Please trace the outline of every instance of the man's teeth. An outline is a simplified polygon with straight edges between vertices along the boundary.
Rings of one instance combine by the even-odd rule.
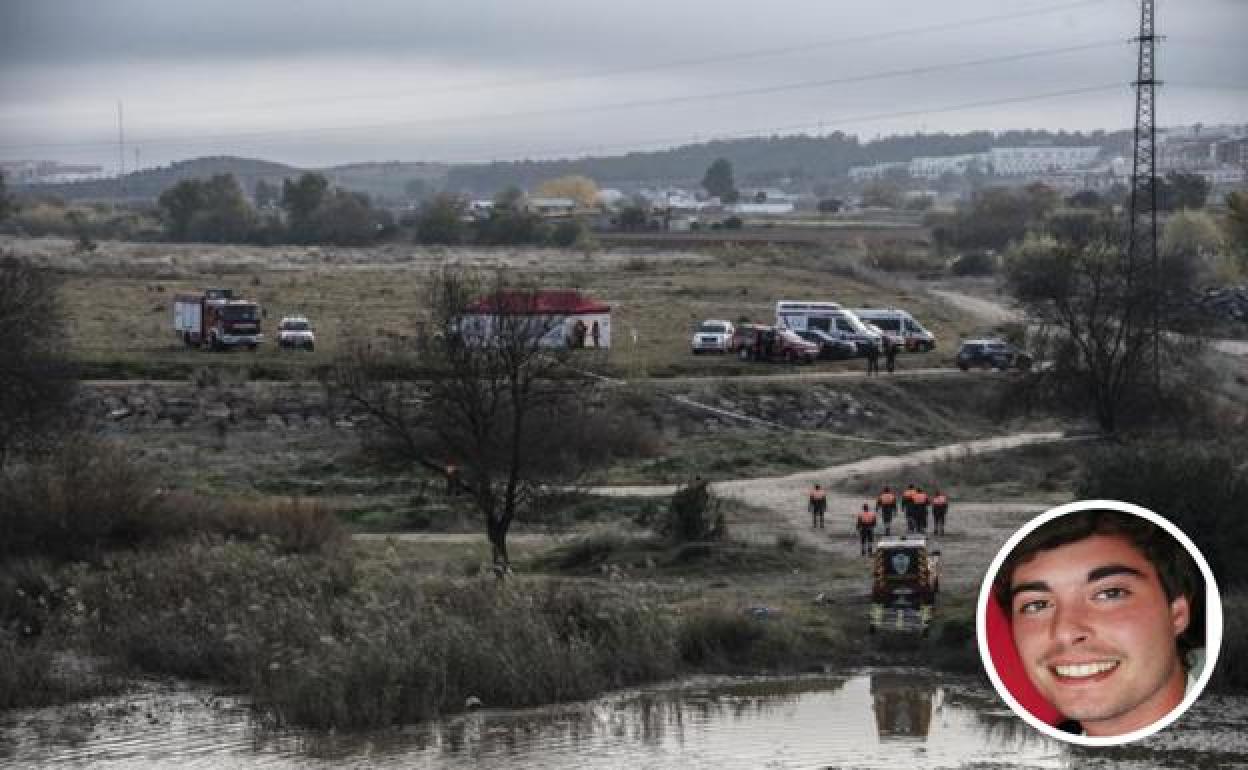
[[[1059,676],[1072,678],[1089,677],[1113,669],[1119,664],[1114,661],[1099,662],[1073,665],[1063,665],[1055,666],[1054,669]]]

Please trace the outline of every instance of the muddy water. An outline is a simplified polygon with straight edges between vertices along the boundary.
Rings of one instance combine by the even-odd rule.
[[[152,687],[143,693],[54,709],[12,713],[0,718],[0,768],[80,767],[123,768],[399,767],[414,768],[629,768],[755,768],[1038,767],[1248,767],[1248,699],[1206,698],[1176,727],[1139,745],[1109,753],[1078,753],[1031,730],[1004,711],[994,695],[975,682],[913,669],[856,671],[844,676],[769,680],[719,680],[621,693],[584,703],[520,711],[482,711],[418,727],[348,736],[273,729],[256,719],[241,700],[217,698],[202,690]]]

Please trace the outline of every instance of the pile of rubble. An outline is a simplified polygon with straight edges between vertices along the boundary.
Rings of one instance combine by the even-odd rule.
[[[1233,287],[1225,287],[1208,289],[1196,301],[1198,308],[1205,314],[1223,320],[1233,320],[1243,322],[1248,322],[1248,285]]]

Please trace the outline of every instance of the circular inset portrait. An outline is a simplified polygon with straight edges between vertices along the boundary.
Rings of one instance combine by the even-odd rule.
[[[977,607],[978,643],[983,664],[999,694],[1018,715],[1044,733],[1067,742],[1093,746],[1118,745],[1151,735],[1177,719],[1199,696],[1211,676],[1221,644],[1223,621],[1219,590],[1206,561],[1187,536],[1168,520],[1146,509],[1120,501],[1088,500],[1060,506],[1036,517],[1008,540],[985,575]]]

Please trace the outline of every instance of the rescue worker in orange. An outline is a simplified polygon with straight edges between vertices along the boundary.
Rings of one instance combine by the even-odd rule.
[[[815,484],[809,494],[808,509],[812,516],[812,528],[824,528],[824,519],[827,503],[826,492],[819,484]]]
[[[452,461],[448,461],[445,466],[446,486],[446,496],[449,497],[453,496],[457,493],[459,484],[459,467]]]
[[[914,515],[916,531],[920,533],[926,533],[928,522],[930,498],[928,494],[920,487],[916,491],[912,499],[913,503]]]
[[[908,533],[913,533],[917,531],[915,520],[914,505],[914,497],[916,490],[914,484],[908,484],[902,495],[902,502],[903,512],[906,518],[907,530]]]
[[[897,495],[891,491],[891,487],[885,486],[880,494],[877,498],[875,505],[875,511],[880,514],[884,528],[884,535],[891,535],[891,523],[895,515],[897,507]]]
[[[937,489],[931,500],[933,519],[933,526],[934,534],[942,536],[945,532],[945,521],[948,510],[949,501],[948,496],[938,489]]]
[[[874,535],[876,524],[876,514],[870,507],[869,503],[863,503],[862,510],[858,512],[856,523],[860,538],[861,554],[869,556],[872,552],[874,543]]]

